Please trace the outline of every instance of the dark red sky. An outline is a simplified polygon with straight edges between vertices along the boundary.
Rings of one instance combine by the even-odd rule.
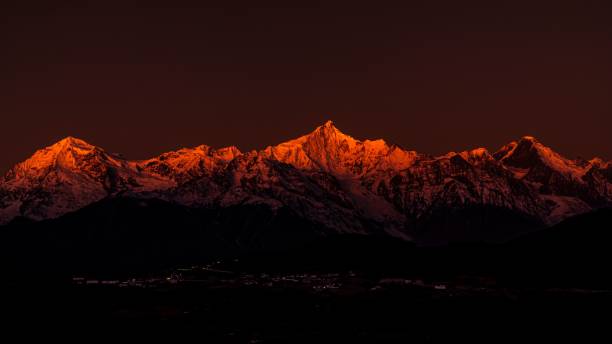
[[[30,155],[35,150],[71,134],[131,158],[144,158],[181,146],[234,144],[245,150],[259,148],[301,135],[327,119],[333,119],[340,129],[358,138],[384,138],[407,148],[433,154],[482,146],[492,149],[523,135],[532,135],[566,155],[612,158],[612,18],[610,1],[577,1],[570,4],[559,1],[370,1],[365,5],[332,2],[266,1],[131,2],[81,1],[18,1],[0,5],[0,129],[0,171]]]

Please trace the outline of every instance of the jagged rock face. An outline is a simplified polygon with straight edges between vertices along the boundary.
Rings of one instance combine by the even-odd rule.
[[[550,178],[561,178],[569,180],[580,181],[584,175],[593,164],[582,160],[572,160],[565,158],[548,147],[545,146],[533,137],[524,137],[518,142],[514,142],[502,148],[499,152],[495,153],[495,157],[507,167],[516,169],[520,175],[519,178],[532,182],[547,184]]]
[[[511,173],[495,162],[488,153],[483,154],[478,158],[468,152],[453,154],[438,158],[420,160],[409,168],[379,180],[370,180],[367,185],[393,204],[404,213],[416,217],[427,215],[435,211],[439,208],[458,207],[464,207],[472,205],[487,205],[510,209],[529,214],[538,214],[544,211],[544,205],[532,191],[524,184],[516,180]]]
[[[603,165],[593,164],[588,170],[582,179],[587,184],[583,189],[585,194],[584,198],[592,202],[594,206],[605,206],[609,205],[612,199],[612,166],[608,165]]]
[[[37,152],[29,159],[11,169],[0,183],[0,223],[5,223],[17,216],[41,219],[56,217],[106,197],[121,195],[162,199],[193,207],[224,208],[245,205],[263,205],[273,210],[282,208],[332,231],[358,233],[383,233],[409,239],[411,221],[448,210],[482,206],[503,209],[532,216],[551,224],[570,216],[598,207],[612,205],[612,166],[598,158],[589,161],[566,159],[530,136],[509,144],[493,154],[482,148],[436,157],[419,154],[379,140],[360,141],[342,133],[329,121],[309,134],[276,146],[244,154],[234,147],[215,149],[204,145],[166,153],[145,161],[127,161],[78,139],[68,138]]]
[[[605,177],[605,169],[607,165],[597,158],[587,161],[581,159],[571,160],[564,157],[545,146],[536,139],[527,136],[504,147],[494,155],[504,166],[515,173],[515,177],[537,192],[548,205],[549,210],[547,218],[549,223],[555,223],[569,216],[588,211],[595,207],[606,206],[610,204],[610,180]]]
[[[333,177],[326,175],[305,173],[289,165],[272,160],[259,153],[252,153],[236,159],[230,164],[225,172],[225,191],[219,200],[219,204],[224,207],[242,204],[265,204],[273,208],[287,207],[304,218],[313,219],[329,228],[334,228],[342,232],[367,232],[360,214],[356,212],[352,200],[337,184]]]

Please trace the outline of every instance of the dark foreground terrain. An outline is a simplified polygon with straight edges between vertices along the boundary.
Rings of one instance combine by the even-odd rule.
[[[122,240],[93,231],[79,237],[54,236],[53,228],[40,227],[40,238],[27,231],[4,232],[0,284],[1,328],[5,333],[14,332],[22,339],[31,335],[83,341],[107,336],[114,341],[134,335],[139,340],[190,336],[204,343],[289,343],[472,342],[607,342],[611,340],[612,279],[610,274],[612,214],[610,210],[603,209],[565,221],[558,226],[526,235],[505,244],[459,243],[441,247],[422,247],[388,238],[339,236],[327,238],[287,250],[231,252],[220,259],[183,253],[194,252],[200,241],[176,237],[183,232],[161,226],[152,232],[126,225],[115,231],[130,240]],[[202,242],[213,243],[208,237],[200,237]]]
[[[612,292],[580,289],[516,289],[487,285],[487,280],[436,282],[395,277],[385,278],[355,274],[315,274],[231,275],[205,278],[200,274],[200,280],[130,281],[112,285],[101,285],[112,281],[77,280],[71,285],[52,287],[40,285],[4,289],[2,295],[3,328],[17,331],[23,335],[58,335],[63,338],[97,338],[109,336],[116,339],[134,335],[142,339],[169,335],[175,338],[189,335],[201,342],[214,343],[302,343],[335,342],[342,343],[419,342],[550,342],[560,340],[576,342],[608,342],[611,337],[609,326]]]

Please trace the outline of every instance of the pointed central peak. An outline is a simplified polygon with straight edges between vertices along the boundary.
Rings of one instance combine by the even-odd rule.
[[[320,131],[332,132],[336,132],[340,133],[340,129],[339,131],[332,120],[329,120],[324,123],[324,124],[320,126],[315,129],[315,132]]]
[[[335,126],[333,121],[329,120],[322,125],[318,127],[311,133],[303,137],[310,143],[318,145],[325,149],[330,150],[336,149],[338,145],[345,143],[352,147],[361,142],[348,135],[342,132]]]
[[[333,120],[327,120],[324,124],[323,126],[326,127],[331,128],[335,128]]]
[[[412,152],[408,152],[396,146],[390,146],[382,139],[361,141],[341,132],[336,127],[333,121],[329,120],[310,133],[293,140],[288,141],[275,146],[268,147],[263,152],[266,156],[302,169],[313,170],[322,170],[337,176],[352,178],[356,176],[368,173],[378,168],[386,170],[390,169],[399,170],[411,165],[414,161],[416,154]]]
[[[357,142],[358,141],[349,135],[345,134],[336,127],[334,121],[329,120],[324,123],[325,124],[318,126],[311,134],[304,136],[309,138],[318,140],[323,139],[327,141],[353,141]]]

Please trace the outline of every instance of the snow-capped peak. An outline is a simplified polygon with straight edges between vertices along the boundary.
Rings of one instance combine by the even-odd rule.
[[[391,169],[398,170],[405,169],[413,163],[417,154],[413,152],[408,152],[394,145],[389,145],[383,140],[369,140],[361,141],[343,133],[336,127],[332,121],[327,121],[312,132],[299,138],[266,148],[262,153],[268,157],[294,166],[298,168],[310,170],[322,170],[337,176],[351,177],[365,174],[376,169]]]
[[[37,151],[29,158],[23,162],[15,166],[14,170],[24,173],[28,171],[38,171],[53,168],[60,168],[77,170],[82,168],[85,163],[92,163],[94,160],[103,161],[108,164],[115,165],[120,165],[120,162],[100,148],[92,145],[83,140],[72,137],[67,137],[52,145]]]
[[[327,120],[324,124],[319,127],[320,128],[329,128],[337,130],[333,121],[334,120]]]
[[[59,145],[70,145],[81,146],[92,147],[92,145],[85,141],[81,139],[71,136],[67,136],[56,143],[52,146]]]
[[[73,137],[67,137],[52,145],[37,151],[29,158],[10,169],[0,184],[0,204],[4,203],[9,205],[0,208],[0,223],[4,223],[19,215],[35,219],[53,218],[77,209],[108,196],[128,191],[145,192],[169,187],[172,183],[140,173],[131,162],[122,159],[84,141]]]
[[[322,125],[318,127],[311,133],[303,137],[304,138],[311,142],[317,141],[318,144],[335,145],[341,144],[345,144],[349,146],[349,148],[353,147],[359,142],[352,137],[343,133],[335,126],[333,121],[329,120]]]
[[[543,144],[538,140],[532,136],[524,136],[517,142],[512,142],[502,148],[493,155],[505,165],[511,168],[526,169],[530,169],[540,164],[545,166],[567,177],[579,180],[586,172],[586,168],[576,161],[568,159]]]

